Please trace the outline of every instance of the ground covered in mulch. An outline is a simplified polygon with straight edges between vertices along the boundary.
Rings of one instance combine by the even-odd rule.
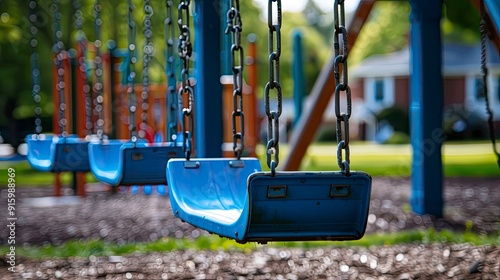
[[[0,260],[0,279],[221,279],[450,279],[500,279],[500,243],[484,246],[475,246],[468,244],[409,244],[363,248],[284,249],[271,245],[256,245],[255,250],[246,252],[192,251],[177,251],[144,255],[37,260],[17,259],[16,273],[7,272],[8,263]],[[175,238],[183,237],[193,239],[208,233],[180,221],[173,216],[167,196],[93,193],[82,199],[68,196],[55,202],[46,197],[51,195],[51,189],[19,188],[16,193],[18,197],[17,214],[16,243],[33,245],[58,244],[68,240],[97,238],[118,243],[154,241],[164,237]],[[412,214],[409,204],[411,192],[410,181],[406,178],[374,178],[367,234],[378,232],[386,233],[419,228],[447,229],[460,232],[469,229],[477,233],[495,235],[500,233],[500,178],[486,179],[446,178],[444,186],[445,207],[443,219]],[[0,244],[6,244],[7,227],[0,227]],[[4,210],[0,215],[0,220],[6,221]],[[2,201],[5,197],[5,189],[2,193]]]

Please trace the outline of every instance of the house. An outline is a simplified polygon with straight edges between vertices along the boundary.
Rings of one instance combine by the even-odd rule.
[[[410,75],[410,52],[407,48],[400,51],[388,54],[371,56],[355,66],[351,68],[349,79],[353,102],[353,114],[351,118],[351,139],[375,140],[378,130],[375,115],[385,108],[396,107],[403,109],[407,112],[409,107]],[[460,103],[466,111],[483,117],[486,124],[486,112],[485,97],[482,93],[482,80],[480,64],[480,45],[470,45],[443,43],[443,66],[442,71],[443,75],[444,103],[445,108]],[[496,127],[500,130],[500,64],[499,51],[490,45],[487,54],[487,64],[489,72],[488,83],[488,95],[491,109],[493,113]]]

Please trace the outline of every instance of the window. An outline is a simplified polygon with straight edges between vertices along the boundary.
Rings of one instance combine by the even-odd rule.
[[[465,106],[468,111],[480,113],[479,114],[484,117],[487,117],[487,113],[485,109],[486,96],[485,93],[485,87],[482,76],[478,75],[471,75],[466,78]],[[498,71],[489,75],[487,81],[487,92],[489,99],[489,106],[493,113],[494,119],[496,121],[500,120],[500,74]]]
[[[377,113],[383,109],[389,107],[394,106],[396,100],[395,89],[395,77],[367,77],[364,81],[363,88],[365,104],[369,109],[375,113]]]
[[[475,80],[475,96],[476,100],[480,101],[485,99],[485,90],[484,83],[482,77],[476,77]]]
[[[376,80],[375,83],[375,101],[380,102],[382,102],[384,99],[384,80]]]
[[[500,104],[500,76],[498,76],[497,79],[497,93],[496,91],[497,95],[497,100]]]

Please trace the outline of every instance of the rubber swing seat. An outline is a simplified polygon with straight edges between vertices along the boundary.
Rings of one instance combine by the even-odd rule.
[[[33,134],[28,136],[24,139],[28,146],[27,159],[33,169],[44,172],[88,172],[90,169],[88,154],[88,142],[85,138],[80,138],[76,135],[61,136],[40,134],[40,135]]]
[[[212,233],[235,240],[240,243],[251,242],[265,243],[275,241],[351,240],[359,239],[365,234],[371,191],[371,176],[362,172],[351,172],[350,177],[340,172],[277,172],[274,177],[268,172],[261,172],[260,161],[254,158],[245,158],[239,161],[227,159],[192,159],[188,161],[181,159],[173,159],[168,162],[167,175],[168,179],[171,205],[175,216],[188,223]]]
[[[183,148],[178,144],[168,142],[160,143],[148,143],[144,140],[140,140],[135,143],[129,140],[107,140],[103,142],[97,141],[89,143],[89,157],[91,170],[96,179],[112,186],[122,186],[154,184],[167,184],[165,169],[170,158],[179,157],[183,156]]]

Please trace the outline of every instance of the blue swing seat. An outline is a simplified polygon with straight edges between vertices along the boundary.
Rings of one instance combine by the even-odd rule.
[[[273,177],[267,172],[260,172],[260,162],[256,159],[244,159],[240,161],[227,159],[193,159],[188,162],[182,159],[172,159],[168,164],[167,175],[169,182],[170,201],[174,214],[182,220],[211,233],[233,239],[240,243],[251,242],[265,243],[275,241],[351,240],[359,239],[365,234],[371,191],[371,176],[362,172],[352,172],[348,177],[339,172],[279,172]]]
[[[179,144],[169,143],[146,143],[143,139],[135,143],[127,140],[109,140],[103,143],[99,141],[89,143],[89,157],[91,170],[96,179],[112,186],[123,186],[153,184],[167,184],[165,170],[167,162],[170,158],[183,156],[183,148]]]
[[[65,137],[54,135],[28,135],[25,139],[28,148],[27,159],[33,169],[44,172],[89,172],[90,168],[88,156],[88,140],[80,138],[76,135],[69,135]]]

